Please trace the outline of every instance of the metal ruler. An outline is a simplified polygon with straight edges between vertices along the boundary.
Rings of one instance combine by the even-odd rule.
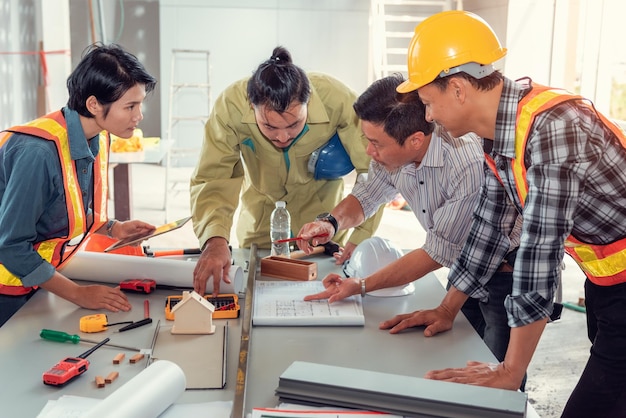
[[[237,369],[237,376],[231,418],[245,418],[245,395],[249,350],[250,332],[252,320],[252,314],[254,294],[253,293],[257,272],[258,257],[256,244],[252,244],[250,249],[249,264],[246,288],[246,295],[244,305],[242,323],[239,358]]]

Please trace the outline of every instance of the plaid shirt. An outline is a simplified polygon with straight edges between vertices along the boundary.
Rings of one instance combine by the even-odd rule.
[[[626,236],[626,153],[616,137],[601,122],[593,110],[569,102],[556,106],[537,116],[530,132],[525,152],[525,162],[529,192],[523,208],[516,190],[511,161],[516,156],[514,152],[517,105],[530,87],[505,79],[497,115],[496,132],[491,153],[504,187],[489,169],[485,169],[486,178],[469,236],[460,257],[451,269],[449,280],[460,290],[474,297],[487,298],[487,293],[484,287],[505,256],[509,246],[508,236],[519,212],[524,218],[521,240],[514,268],[512,293],[505,302],[510,326],[522,326],[546,317],[551,313],[554,293],[561,270],[565,240],[570,234],[581,241],[594,244],[606,244]]]

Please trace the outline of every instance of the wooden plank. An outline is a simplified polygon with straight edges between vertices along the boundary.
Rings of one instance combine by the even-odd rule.
[[[261,259],[261,275],[268,276],[287,280],[302,281],[307,281],[316,280],[317,276],[317,263],[308,261],[275,256],[269,256]]]

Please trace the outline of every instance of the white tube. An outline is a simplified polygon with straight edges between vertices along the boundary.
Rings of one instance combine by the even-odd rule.
[[[107,416],[119,418],[134,418],[138,417],[151,418],[156,418],[172,404],[176,401],[186,388],[186,378],[181,368],[173,362],[165,360],[160,360],[153,363],[133,378],[100,402],[82,417],[87,418],[99,418]]]
[[[197,256],[189,259],[168,257],[149,257],[82,251],[78,251],[59,272],[72,279],[118,284],[122,281],[128,279],[154,279],[158,285],[163,285],[193,288],[193,272],[196,265]],[[230,285],[222,281],[220,288],[220,294],[237,294],[243,290],[243,272],[240,266],[232,265],[229,272]],[[212,277],[207,281],[206,293],[213,293],[213,283]]]

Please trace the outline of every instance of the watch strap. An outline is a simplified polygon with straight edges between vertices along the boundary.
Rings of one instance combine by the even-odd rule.
[[[318,215],[315,220],[322,221],[328,221],[333,226],[334,230],[334,236],[338,231],[338,222],[334,216],[333,216],[329,213],[325,213]]]
[[[119,222],[118,221],[117,219],[109,219],[107,223],[106,224],[106,233],[109,238],[113,238],[112,233],[112,229],[115,223]]]

